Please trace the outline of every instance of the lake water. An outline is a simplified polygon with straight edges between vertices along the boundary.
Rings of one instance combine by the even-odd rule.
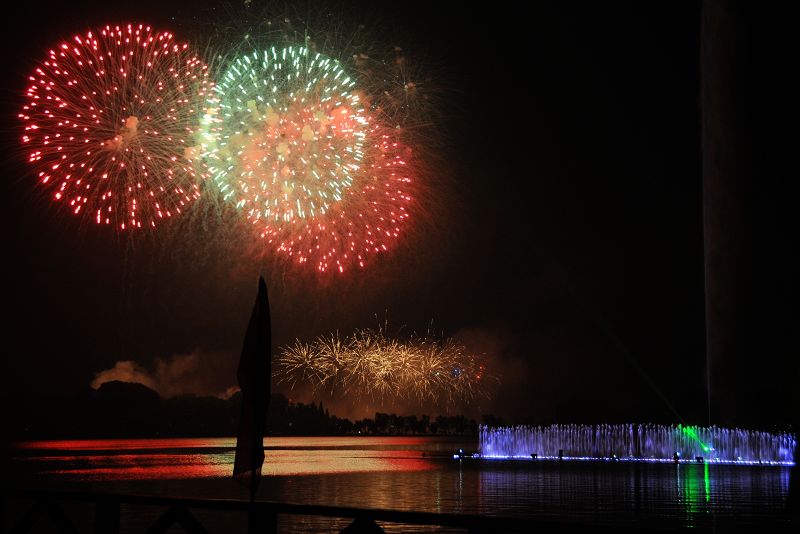
[[[582,523],[635,524],[659,527],[757,525],[788,528],[792,524],[788,504],[791,469],[787,467],[599,462],[498,461],[454,460],[451,453],[458,448],[474,451],[477,443],[451,438],[413,437],[288,437],[265,439],[266,459],[258,499],[282,502],[553,519]],[[247,498],[247,489],[231,479],[235,442],[232,438],[48,441],[18,444],[12,450],[7,476],[13,487],[64,489],[192,497]],[[324,532],[345,527],[347,520],[281,518],[279,525],[286,532]],[[211,532],[233,532],[244,527],[244,518],[214,516],[215,511],[197,514]],[[156,512],[123,506],[125,532],[143,532],[154,519]],[[403,526],[384,525],[388,530],[407,531]]]

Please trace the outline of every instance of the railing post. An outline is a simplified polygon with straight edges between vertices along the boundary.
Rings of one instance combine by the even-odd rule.
[[[370,517],[359,516],[349,525],[342,530],[339,534],[383,534],[385,531]]]
[[[164,534],[176,523],[182,527],[188,534],[207,534],[207,530],[202,525],[191,513],[184,505],[176,505],[171,507],[161,516],[157,520],[147,531],[147,534]]]
[[[277,512],[273,507],[262,504],[251,502],[248,512],[248,534],[277,534]]]
[[[61,507],[54,500],[45,497],[35,503],[32,507],[15,526],[13,526],[9,532],[13,534],[24,534],[29,532],[40,519],[48,516],[58,532],[62,534],[78,534],[78,530]]]
[[[16,524],[11,527],[8,534],[26,534],[32,529],[34,524],[45,514],[45,506],[42,500],[38,500],[33,503],[33,505],[22,517]]]
[[[99,498],[96,504],[95,517],[95,534],[118,534],[120,527],[120,502],[112,498]]]

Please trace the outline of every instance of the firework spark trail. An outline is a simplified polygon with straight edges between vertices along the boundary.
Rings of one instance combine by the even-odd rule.
[[[156,226],[157,221],[176,215],[200,196],[198,181],[203,173],[192,160],[194,137],[198,129],[202,103],[213,84],[209,81],[207,68],[186,45],[177,43],[170,32],[155,32],[149,26],[129,24],[125,26],[107,26],[98,31],[74,36],[71,41],[59,44],[30,76],[26,96],[28,100],[19,116],[25,124],[24,143],[29,151],[28,161],[39,169],[39,182],[57,201],[67,204],[74,214],[89,217],[99,224],[114,225],[120,229]]]
[[[308,344],[298,341],[282,350],[277,358],[275,375],[278,381],[294,387],[300,383],[309,383],[315,391],[388,399],[410,399],[451,404],[488,396],[485,365],[477,357],[470,355],[466,348],[450,339],[440,340],[429,337],[412,336],[409,340],[403,341],[387,337],[383,329],[373,330],[360,330],[343,340],[338,334],[320,337]]]

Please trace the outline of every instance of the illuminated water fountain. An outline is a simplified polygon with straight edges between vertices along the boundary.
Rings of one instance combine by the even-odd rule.
[[[772,433],[749,430],[712,427],[619,424],[615,425],[556,425],[540,427],[522,426],[493,428],[482,425],[479,430],[479,457],[489,459],[545,459],[646,461],[660,462],[695,461],[743,464],[794,465],[795,435],[788,433]]]

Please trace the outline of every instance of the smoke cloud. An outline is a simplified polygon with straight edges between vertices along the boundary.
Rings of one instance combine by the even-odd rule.
[[[236,359],[231,354],[198,350],[191,353],[156,359],[153,366],[149,369],[139,363],[129,360],[116,362],[112,368],[98,372],[90,384],[92,388],[97,389],[106,382],[115,381],[138,383],[154,390],[163,398],[191,395],[204,396],[216,396],[222,398],[228,398],[238,390],[234,385],[236,381],[235,374]]]
[[[156,389],[155,383],[150,373],[135,362],[129,360],[127,361],[119,361],[110,369],[105,370],[95,375],[94,379],[90,385],[93,389],[97,389],[106,382],[117,381],[142,384],[151,389]]]

